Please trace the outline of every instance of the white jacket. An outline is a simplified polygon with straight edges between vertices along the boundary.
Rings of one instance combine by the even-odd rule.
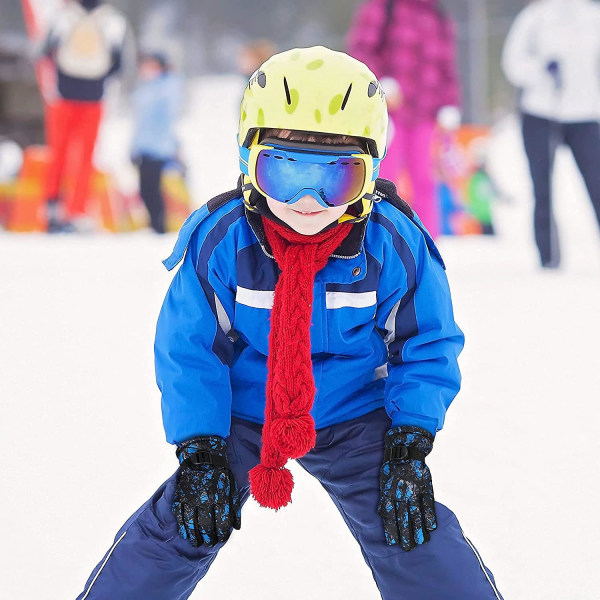
[[[62,72],[70,76],[85,79],[98,79],[107,75],[112,65],[114,58],[113,53],[121,51],[126,31],[126,21],[119,11],[106,4],[102,4],[88,12],[76,1],[69,1],[59,13],[50,30],[46,47],[56,48],[56,62]],[[77,28],[80,34],[74,36]],[[96,39],[99,34],[101,39]]]
[[[522,89],[521,110],[526,113],[563,122],[580,122],[600,119],[600,5],[590,0],[537,0],[522,10],[516,18],[507,37],[503,51],[502,64],[506,76],[511,83]],[[560,86],[547,69],[547,65],[554,60],[559,64]]]

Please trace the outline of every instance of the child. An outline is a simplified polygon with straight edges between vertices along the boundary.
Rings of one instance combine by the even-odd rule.
[[[139,166],[140,194],[149,214],[151,228],[157,233],[166,233],[165,216],[165,203],[161,188],[161,179],[164,168],[171,161],[175,161],[178,153],[178,142],[175,131],[175,125],[181,106],[181,83],[177,75],[172,72],[167,58],[162,52],[142,55],[139,68],[140,81],[132,96],[135,124],[131,152],[132,161]]]
[[[500,599],[493,577],[461,530],[453,513],[434,501],[431,475],[425,463],[447,408],[460,386],[456,359],[464,340],[454,320],[442,259],[426,231],[389,182],[375,179],[385,150],[387,111],[379,83],[365,65],[346,55],[321,47],[286,51],[269,59],[251,78],[242,101],[239,141],[242,176],[239,189],[218,196],[189,218],[166,265],[170,270],[183,260],[159,316],[156,339],[156,365],[168,442],[176,443],[180,469],[128,520],[88,581],[80,599],[187,599],[233,530],[241,528],[240,509],[251,493],[261,505],[278,509],[290,502],[293,482],[285,463],[293,457],[324,485],[359,544],[384,599]]]

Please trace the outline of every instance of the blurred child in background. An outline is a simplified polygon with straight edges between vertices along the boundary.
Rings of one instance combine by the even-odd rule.
[[[86,204],[92,167],[92,160],[101,117],[105,81],[120,69],[123,44],[126,30],[125,18],[115,9],[97,0],[69,0],[58,14],[47,36],[42,53],[52,60],[56,70],[57,84],[57,98],[52,102],[48,118],[48,144],[50,151],[50,161],[46,185],[48,231],[52,233],[87,230],[92,226],[86,214]],[[66,173],[74,175],[74,183],[63,206],[61,199],[64,177]]]
[[[440,233],[440,216],[435,195],[434,176],[432,160],[432,143],[437,123],[446,128],[456,127],[460,124],[459,99],[459,87],[455,65],[455,38],[453,21],[441,8],[438,0],[370,0],[359,7],[347,37],[348,52],[368,65],[379,77],[386,94],[393,133],[389,142],[386,161],[382,165],[381,176],[398,184],[405,170],[410,180],[410,202],[434,238]]]
[[[139,66],[139,82],[132,97],[134,120],[134,129],[131,152],[132,161],[139,166],[139,178],[140,194],[149,214],[151,228],[157,233],[164,233],[166,229],[165,220],[165,204],[161,186],[161,175],[166,165],[177,159],[178,145],[175,127],[182,105],[182,86],[180,78],[173,70],[166,56],[161,53],[150,53],[142,55]]]

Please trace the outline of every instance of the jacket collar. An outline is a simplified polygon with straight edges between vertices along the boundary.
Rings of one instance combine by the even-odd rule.
[[[354,223],[350,232],[331,256],[335,258],[339,258],[348,259],[355,258],[361,254],[368,220],[367,218],[357,223]],[[246,218],[251,228],[259,242],[264,253],[271,258],[274,258],[270,246],[267,241],[262,222],[261,214],[264,210],[264,207],[260,207],[259,212],[249,210],[246,206]],[[282,221],[275,219],[280,223]],[[268,214],[264,215],[269,218]]]

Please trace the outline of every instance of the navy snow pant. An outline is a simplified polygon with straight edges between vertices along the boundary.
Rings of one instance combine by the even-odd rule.
[[[383,439],[391,421],[382,408],[347,422],[318,430],[316,447],[298,462],[311,474],[318,478],[334,502],[359,545],[384,600],[502,600],[492,575],[471,542],[465,537],[454,514],[442,504],[436,503],[438,529],[432,533],[430,542],[405,554],[398,546],[386,546],[382,522],[376,511],[379,498],[379,471],[383,458]],[[129,519],[117,534],[113,545],[94,570],[77,600],[183,600],[189,597],[199,580],[203,578],[222,545],[194,548],[180,537],[171,507],[176,479],[175,474]],[[228,457],[244,502],[249,496],[248,471],[260,461],[261,425],[234,418],[228,443]]]
[[[570,148],[584,181],[600,227],[600,130],[600,125],[597,121],[589,122],[561,123],[528,114],[522,114],[522,131],[525,149],[529,164],[533,184],[535,201],[534,218],[535,238],[542,265],[548,267],[558,267],[561,258],[557,227],[553,213],[552,200],[552,174],[555,155],[557,147],[564,143]]]
[[[165,201],[162,193],[161,184],[161,178],[166,162],[165,160],[157,159],[142,154],[139,164],[140,186],[140,195],[147,209],[150,219],[150,224],[153,230],[158,233],[165,233]]]

